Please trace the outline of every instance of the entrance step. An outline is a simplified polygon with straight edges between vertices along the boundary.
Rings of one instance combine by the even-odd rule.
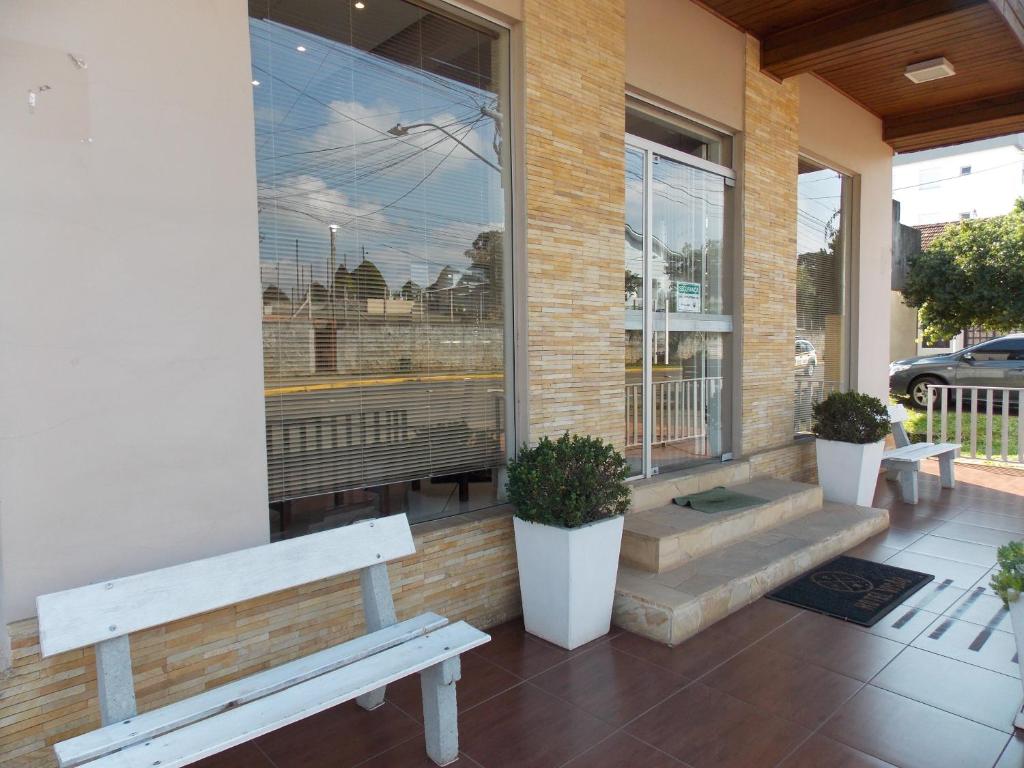
[[[820,508],[823,501],[821,486],[776,479],[765,478],[731,487],[737,492],[765,499],[766,503],[733,511],[709,514],[671,503],[626,515],[621,550],[620,560],[625,565],[649,572],[662,573],[675,568],[685,562],[732,543],[752,533],[772,527]]]
[[[747,482],[751,479],[751,470],[749,462],[741,460],[733,460],[726,462],[709,464],[677,472],[663,474],[631,484],[632,490],[631,510],[635,512],[661,507],[670,503],[675,497],[693,494],[720,486],[732,486]]]
[[[750,534],[744,538],[684,562],[672,569],[656,573],[620,564],[613,613],[613,623],[627,630],[670,645],[676,645],[802,573],[855,546],[888,527],[888,510],[832,503],[825,503],[820,509]]]

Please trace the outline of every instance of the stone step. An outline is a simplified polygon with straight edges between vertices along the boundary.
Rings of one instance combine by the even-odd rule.
[[[663,474],[631,484],[632,490],[631,510],[635,512],[660,507],[670,503],[674,497],[692,494],[719,486],[731,486],[747,482],[751,479],[751,470],[749,462],[741,460],[732,460],[727,462],[709,464],[676,472]]]
[[[825,503],[821,509],[750,535],[746,538],[708,553],[662,573],[650,573],[622,565],[619,569],[613,613],[613,623],[630,631],[669,645],[676,645],[811,568],[855,546],[888,527],[888,510],[832,503]]]
[[[685,562],[732,543],[752,533],[772,527],[820,508],[823,500],[821,486],[767,478],[732,486],[732,490],[766,499],[764,504],[728,512],[709,514],[670,503],[651,509],[628,513],[625,520],[620,559],[623,564],[644,571],[660,573],[673,569]]]

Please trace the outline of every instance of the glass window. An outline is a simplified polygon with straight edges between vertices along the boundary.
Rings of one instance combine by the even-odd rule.
[[[801,158],[798,170],[797,284],[796,292],[797,326],[796,350],[793,367],[795,380],[795,431],[799,434],[810,430],[813,405],[832,392],[844,388],[847,376],[848,322],[846,304],[846,278],[848,258],[849,177]]]
[[[249,5],[254,100],[267,443],[272,524],[276,536],[295,535],[382,514],[408,511],[413,522],[480,508],[497,500],[507,448],[506,345],[510,319],[505,297],[508,278],[507,39],[503,33],[399,0],[375,0],[364,4],[253,0]]]
[[[628,99],[625,127],[626,133],[654,142],[662,146],[725,166],[730,165],[730,142],[722,140],[720,135],[688,121],[683,121],[675,115],[666,114],[657,108],[634,99]]]

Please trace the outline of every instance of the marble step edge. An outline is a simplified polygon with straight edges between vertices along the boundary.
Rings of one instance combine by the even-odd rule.
[[[620,561],[628,566],[655,573],[662,573],[692,559],[729,545],[753,533],[771,528],[821,508],[823,503],[821,486],[769,478],[762,478],[731,487],[735,491],[765,498],[765,503],[739,510],[710,515],[670,504],[657,508],[626,514]],[[671,520],[677,517],[682,528],[674,530]]]
[[[728,486],[748,482],[752,477],[750,463],[745,460],[732,460],[725,462],[707,464],[675,472],[658,475],[631,484],[632,492],[631,511],[641,511],[665,505],[677,496],[690,494],[710,489],[719,486]]]
[[[641,588],[622,589],[617,585],[613,608],[613,624],[629,631],[670,646],[677,645],[810,569],[854,547],[887,528],[889,524],[889,511],[882,509],[857,507],[864,513],[858,521],[819,539],[809,541],[805,547],[739,575],[727,583],[699,595],[687,595],[657,582],[647,580]],[[709,553],[705,558],[722,558],[728,556],[728,548]],[[825,508],[845,506],[826,503]],[[810,518],[819,513],[813,512],[804,517]],[[620,567],[620,574],[631,569]]]

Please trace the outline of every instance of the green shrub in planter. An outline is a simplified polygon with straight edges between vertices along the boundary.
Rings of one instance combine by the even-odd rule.
[[[836,392],[814,405],[812,432],[820,439],[858,444],[877,443],[890,433],[890,423],[887,408],[879,399],[869,395],[855,392]]]
[[[1018,595],[1024,593],[1024,543],[1016,541],[999,547],[997,551],[997,560],[1000,570],[994,574],[990,582],[991,587],[1003,600],[1004,604],[1008,607],[1011,599],[1015,600]],[[1016,595],[1011,595],[1012,591]]]
[[[509,500],[515,505],[517,516],[527,521],[568,528],[574,528],[599,520],[623,514],[629,506],[630,490],[624,481],[629,474],[628,463],[612,446],[595,437],[572,435],[567,432],[555,441],[545,437],[534,447],[523,446],[517,458],[509,463],[507,487]]]

